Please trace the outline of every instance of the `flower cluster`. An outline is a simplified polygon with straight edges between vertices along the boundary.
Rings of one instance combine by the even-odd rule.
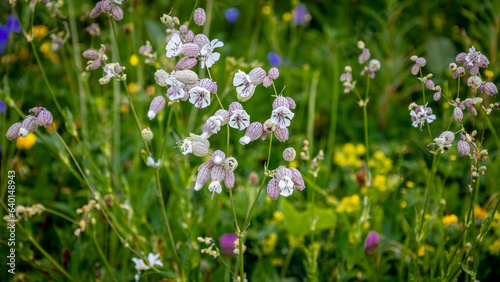
[[[139,50],[139,54],[141,54],[144,58],[145,56],[145,63],[147,64],[151,64],[155,62],[157,58],[157,53],[152,51],[154,50],[153,49],[149,41],[146,41],[146,44],[140,47]]]
[[[294,190],[301,191],[305,189],[305,184],[303,178],[301,174],[296,168],[292,167],[280,166],[275,170],[268,173],[273,177],[267,184],[267,190],[268,196],[271,200],[275,200],[281,195],[285,197],[291,196]],[[293,148],[288,148],[284,150],[283,155],[284,160],[290,162],[295,159],[296,153]]]
[[[422,127],[427,121],[427,123],[431,123],[436,119],[436,115],[434,115],[432,109],[426,105],[416,106],[416,104],[409,105],[411,110],[410,114],[412,122],[412,126],[417,127],[421,126],[420,127],[421,132],[422,131]],[[414,110],[412,109],[415,105],[416,109]]]
[[[134,276],[136,282],[139,281],[139,277],[142,271],[148,270],[150,267],[146,265],[143,259],[134,257],[131,259],[135,264],[135,269],[136,269],[138,273]],[[159,258],[160,256],[159,252],[158,254],[149,253],[147,259],[150,265],[153,267],[157,265],[163,268],[163,264]]]
[[[90,18],[96,18],[100,16],[102,14],[108,14],[112,16],[115,20],[120,21],[123,19],[123,11],[119,5],[120,5],[127,0],[102,0],[97,3],[90,13]]]
[[[16,140],[20,137],[26,137],[30,133],[35,131],[41,126],[48,128],[51,124],[52,126],[53,119],[52,115],[49,111],[42,107],[36,107],[29,110],[31,114],[25,117],[25,119],[21,122],[14,123],[8,130],[6,134],[7,139],[10,141]]]
[[[216,192],[219,195],[222,191],[222,187],[221,185],[223,181],[226,187],[227,188],[232,189],[235,183],[235,179],[234,170],[237,168],[238,164],[237,160],[233,157],[226,158],[225,153],[219,150],[217,150],[212,154],[212,158],[208,161],[201,164],[198,168],[198,172],[194,189],[198,191],[205,185],[210,181],[211,181],[207,189],[212,193],[212,200]]]
[[[365,43],[362,41],[358,41],[357,45],[360,50],[361,48],[361,53],[358,58],[359,65],[364,65],[362,70],[360,74],[362,76],[368,75],[371,79],[375,79],[375,72],[379,71],[381,67],[380,61],[376,59],[369,60],[371,55],[369,49],[365,48]],[[340,81],[343,82],[344,93],[348,93],[354,90],[356,85],[356,81],[353,81],[352,70],[352,66],[346,66],[344,69],[345,72],[340,75]],[[360,101],[364,103],[366,102]]]

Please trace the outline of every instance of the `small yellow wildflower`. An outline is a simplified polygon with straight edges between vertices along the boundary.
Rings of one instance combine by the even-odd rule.
[[[138,85],[135,83],[132,82],[128,84],[128,90],[132,93],[136,93],[139,89]]]
[[[479,218],[482,219],[486,217],[487,215],[487,214],[486,210],[478,205],[476,205],[475,204],[474,209],[475,218]]]
[[[42,54],[47,55],[50,51],[50,44],[47,42],[46,42],[42,44],[39,49],[41,53],[44,53]]]
[[[289,22],[292,18],[292,17],[291,13],[287,12],[285,13],[284,13],[282,17],[284,18],[282,19],[286,22]]]
[[[36,142],[36,137],[34,133],[31,133],[27,135],[29,136],[23,137],[19,137],[17,140],[17,141],[16,145],[18,149],[25,149],[27,150],[34,146]]]
[[[343,149],[344,153],[348,155],[355,154],[356,154],[356,147],[351,143],[345,143],[343,147]]]
[[[405,185],[407,186],[405,187],[412,188],[414,187],[414,182],[410,181],[406,181]]]
[[[360,194],[365,195],[366,195],[366,194],[368,190],[369,189],[365,186],[363,186],[360,191]]]
[[[262,13],[265,15],[269,15],[271,12],[271,8],[267,5],[266,5],[262,7]]]
[[[407,207],[407,202],[406,201],[402,201],[400,204],[401,208],[403,209]]]
[[[355,195],[342,198],[341,202],[337,209],[340,212],[352,213],[360,209],[360,200],[359,196],[355,194]]]
[[[36,39],[40,39],[44,37],[48,34],[48,28],[46,26],[40,25],[38,25],[33,27],[32,31],[34,34],[34,38]],[[31,32],[30,33],[31,35]]]
[[[155,87],[152,85],[148,85],[146,88],[146,94],[150,96],[154,94],[155,92]]]
[[[295,159],[294,161],[290,162],[290,167],[297,168],[298,167],[298,163]]]
[[[273,219],[277,222],[282,222],[284,220],[284,216],[282,212],[280,211],[275,211],[273,214]]]
[[[495,255],[496,256],[500,255],[500,239],[498,239],[494,241],[494,243],[489,245],[488,248],[491,255]]]
[[[450,157],[450,161],[456,161],[457,157],[454,155],[450,154],[450,155],[449,159]]]
[[[451,224],[456,224],[458,221],[458,217],[456,215],[452,214],[448,215],[445,215],[443,218],[443,225],[446,226],[450,225]]]
[[[425,252],[425,246],[420,246],[419,250],[418,251],[418,256],[424,256]]]
[[[487,78],[492,78],[494,75],[493,71],[489,70],[485,70],[484,73]]]
[[[377,188],[379,191],[383,192],[387,190],[387,179],[385,175],[376,175],[373,180],[373,186]]]
[[[359,155],[364,155],[366,151],[365,146],[361,144],[357,144],[356,147],[356,154]]]
[[[370,226],[371,226],[369,222],[364,222],[363,225],[363,229],[366,230],[370,228]]]
[[[130,58],[129,61],[132,66],[137,66],[139,62],[139,59],[137,55],[133,54]]]
[[[269,237],[264,240],[262,246],[262,251],[264,254],[268,254],[274,251],[278,238],[277,234],[276,233],[272,233]]]

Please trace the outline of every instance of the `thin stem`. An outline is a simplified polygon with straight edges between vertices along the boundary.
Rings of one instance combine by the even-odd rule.
[[[29,241],[33,243],[38,250],[58,269],[68,280],[73,281],[74,281],[72,277],[56,260],[44,249],[43,248],[30,234],[29,237]]]
[[[165,147],[167,141],[168,133],[169,135],[170,124],[172,116],[176,102],[175,104],[174,102],[170,108],[170,110],[169,115],[167,121],[166,129],[164,134],[165,134],[159,157],[159,159],[163,159],[163,155]]]
[[[138,130],[140,137],[141,135],[141,124],[135,109],[131,95],[129,91],[125,80],[123,80],[124,87],[126,90],[128,96],[129,104],[132,110],[134,117],[136,121],[136,126]],[[149,147],[146,141],[141,137],[141,139],[143,142],[145,148],[149,156],[151,155],[151,153],[149,149]]]
[[[95,230],[92,230],[92,238],[98,252],[101,257],[104,264],[109,273],[109,274],[114,281],[119,281],[115,275],[115,274],[110,265],[106,257],[98,243],[95,232]]]

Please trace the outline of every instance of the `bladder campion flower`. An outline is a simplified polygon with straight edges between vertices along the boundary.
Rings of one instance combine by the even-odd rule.
[[[416,127],[420,126],[420,130],[422,130],[422,126],[427,122],[427,123],[431,123],[436,119],[436,115],[432,114],[432,110],[430,107],[426,107],[426,105],[421,105],[423,106],[416,106],[418,107],[414,110],[410,110],[412,111],[410,113],[412,122],[412,126]]]

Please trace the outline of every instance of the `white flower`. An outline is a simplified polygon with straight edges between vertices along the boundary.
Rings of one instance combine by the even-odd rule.
[[[220,194],[222,192],[222,188],[220,182],[218,181],[215,181],[211,182],[208,188],[209,191],[212,192],[212,198],[213,200],[214,196],[215,193]]]
[[[197,86],[195,87],[194,87],[190,90],[189,91],[190,96],[189,101],[190,102],[195,105],[196,108],[201,109],[206,107],[210,105],[210,93],[207,89]]]
[[[279,181],[278,185],[280,189],[280,195],[287,197],[291,195],[292,195],[293,191],[294,184],[290,177],[286,176]]]
[[[180,53],[182,50],[182,44],[181,39],[178,34],[174,33],[171,37],[166,47],[166,54],[167,58],[170,58],[175,57],[180,54]]]
[[[192,153],[193,142],[187,138],[186,138],[182,141],[181,150],[183,155],[188,155],[186,154]]]
[[[218,40],[219,39],[213,39],[210,44],[205,44],[200,51],[200,53],[203,58],[201,62],[201,67],[204,68],[206,63],[207,68],[210,68],[214,64],[220,59],[220,53],[212,51],[216,48],[222,47],[224,46],[223,42]]]
[[[424,125],[427,120],[427,123],[431,123],[436,119],[436,115],[432,114],[432,109],[428,108],[424,105],[422,106],[418,106],[414,111],[413,109],[410,113],[412,121],[412,126],[417,127],[420,125],[420,129],[422,130],[423,123]]]
[[[281,128],[285,128],[289,126],[295,114],[291,112],[290,109],[284,106],[281,106],[272,111],[271,122],[275,124],[279,127]]]
[[[151,156],[150,156],[147,157],[147,161],[146,165],[152,167],[159,167],[161,166],[161,162],[160,158],[156,163],[154,160]]]
[[[476,51],[474,46],[473,45],[470,49],[469,47],[469,52],[465,57],[465,59],[469,66],[473,66],[480,62],[480,57],[481,53],[478,51]]]
[[[161,267],[163,267],[163,263],[159,260],[160,254],[161,253],[156,254],[150,253],[148,255],[148,259],[149,263],[153,266],[157,265]]]
[[[115,76],[115,64],[113,63],[109,63],[104,66],[103,70],[108,77],[111,78]]]
[[[176,71],[172,71],[172,72],[169,76],[167,73],[167,76],[165,80],[166,84],[171,86],[167,91],[167,97],[172,101],[178,100],[184,98],[184,97],[186,93],[184,89],[185,85],[181,82],[177,80],[177,78]]]
[[[251,98],[253,95],[256,87],[257,86],[252,84],[249,75],[240,70],[238,70],[238,71],[235,75],[233,81],[233,85],[238,88],[236,88],[239,100],[244,102]]]
[[[245,110],[235,110],[234,109],[233,114],[230,118],[229,123],[230,127],[237,129],[242,130],[248,127],[250,123],[250,117]]]
[[[207,127],[211,133],[216,134],[220,131],[223,120],[224,119],[220,116],[212,116],[207,120],[206,125]]]
[[[133,257],[132,260],[135,264],[135,267],[138,272],[149,269],[150,267],[146,265],[142,259]]]

